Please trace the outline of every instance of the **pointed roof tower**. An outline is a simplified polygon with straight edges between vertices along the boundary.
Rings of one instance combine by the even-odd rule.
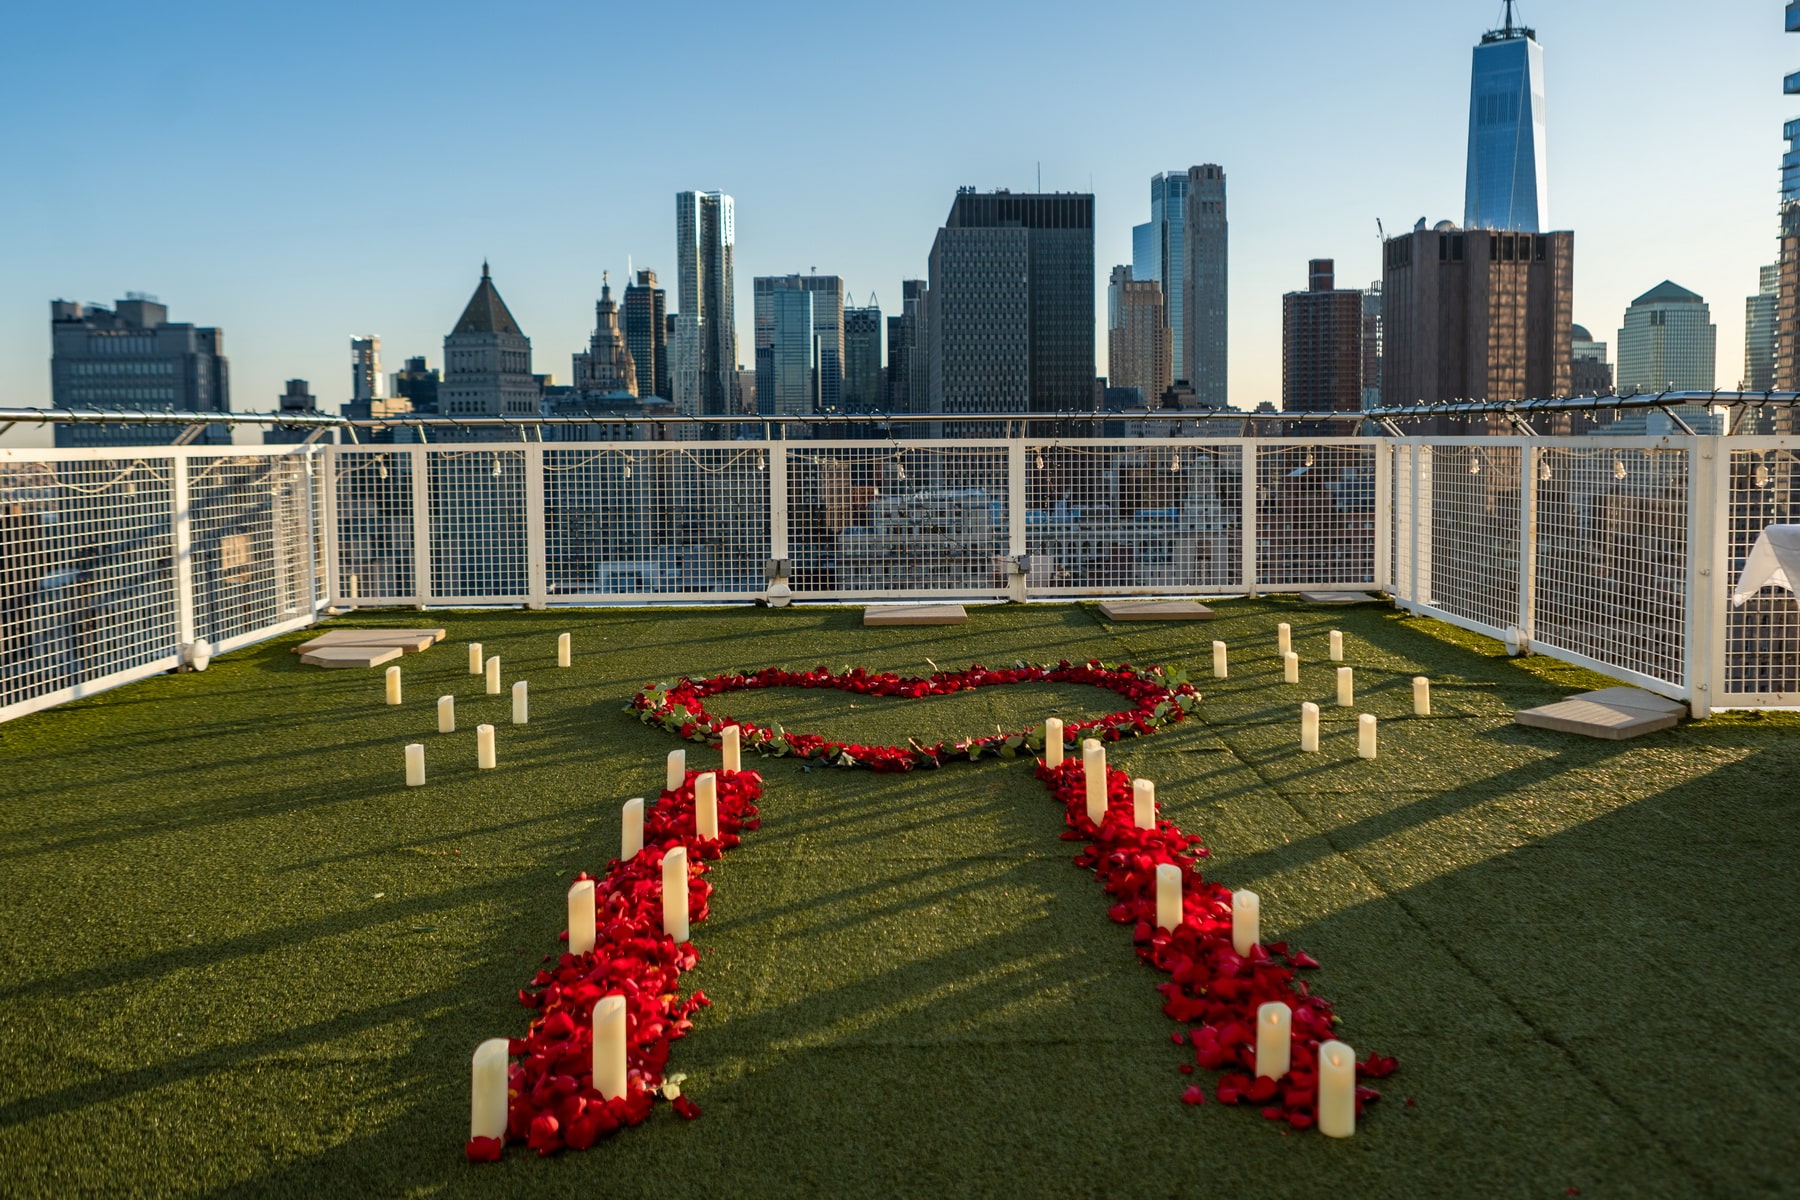
[[[523,334],[492,282],[487,262],[484,258],[480,282],[453,330],[454,334],[473,333]]]

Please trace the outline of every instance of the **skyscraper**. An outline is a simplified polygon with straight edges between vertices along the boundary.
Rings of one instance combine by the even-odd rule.
[[[1094,199],[1091,194],[977,193],[973,188],[960,190],[932,248],[926,303],[930,372],[930,411],[949,413],[1091,411],[1094,401]]]
[[[1384,344],[1382,282],[1378,280],[1362,293],[1361,320],[1362,342],[1362,406],[1365,410],[1379,406],[1381,402]]]
[[[277,411],[283,415],[310,416],[321,414],[316,398],[310,391],[308,380],[295,378],[286,381],[284,394],[278,398]],[[264,445],[299,444],[320,433],[316,429],[277,426],[263,430],[262,438]],[[325,430],[322,440],[333,440],[334,430]]]
[[[1149,223],[1133,226],[1133,251],[1132,274],[1134,281],[1156,281],[1162,286],[1166,319],[1171,330],[1171,363],[1174,379],[1188,380],[1185,347],[1185,289],[1186,255],[1184,238],[1188,176],[1187,171],[1170,171],[1154,176],[1151,181],[1151,217]]]
[[[1185,264],[1183,314],[1186,331],[1184,346],[1188,379],[1201,406],[1222,408],[1228,406],[1228,254],[1229,246],[1225,171],[1214,163],[1189,168],[1184,235]]]
[[[1283,410],[1306,412],[1355,412],[1362,408],[1363,294],[1357,289],[1335,289],[1333,260],[1310,260],[1308,289],[1283,295]]]
[[[928,358],[925,331],[925,301],[927,286],[923,280],[903,280],[902,285],[902,306],[900,314],[887,318],[887,407],[890,412],[904,413],[928,411]]]
[[[887,407],[882,385],[882,314],[876,297],[872,294],[866,307],[845,307],[843,314],[844,360],[843,403],[848,411],[878,411]]]
[[[352,337],[352,394],[350,399],[353,404],[367,405],[386,396],[385,381],[381,366],[379,334],[366,334]]]
[[[576,391],[593,395],[638,397],[638,371],[625,334],[620,324],[618,309],[610,294],[609,280],[603,271],[602,295],[596,306],[596,321],[588,352],[572,355],[572,384]]]
[[[622,321],[626,342],[636,367],[638,396],[671,398],[666,333],[666,292],[658,286],[655,271],[637,270],[635,281],[627,281],[622,308]]]
[[[1487,32],[1473,52],[1464,226],[1536,233],[1549,226],[1547,189],[1543,52],[1532,29],[1513,25],[1512,0],[1506,0],[1504,28]]]
[[[811,414],[818,409],[818,364],[819,342],[815,322],[816,292],[802,288],[777,288],[766,293],[766,332],[759,292],[758,340],[767,344],[759,344],[756,389],[758,412],[770,415],[790,416]]]
[[[697,371],[697,413],[704,415],[719,415],[736,412],[737,344],[735,330],[734,254],[735,250],[734,200],[723,192],[678,192],[676,204],[679,322],[691,327],[680,336],[693,344],[698,356],[690,369]]]
[[[1595,341],[1586,327],[1577,324],[1571,327],[1571,371],[1570,394],[1574,396],[1610,395],[1614,391],[1612,367],[1608,359],[1608,343]]]
[[[770,396],[781,395],[784,403],[792,403],[792,393],[775,383],[767,372],[772,368],[778,298],[784,291],[804,291],[813,295],[810,311],[816,348],[814,352],[816,376],[811,390],[818,409],[841,411],[843,396],[844,312],[841,277],[791,274],[777,277],[763,276],[753,278],[753,298],[755,357],[759,412],[798,411],[770,408]],[[791,319],[798,310],[792,306],[787,310]]]
[[[1710,308],[1700,296],[1667,280],[1631,302],[1618,335],[1618,389],[1621,393],[1684,390],[1709,391],[1715,387],[1716,328],[1710,320]]]
[[[1789,146],[1782,163],[1782,187],[1779,213],[1780,227],[1780,246],[1775,339],[1776,343],[1775,389],[1800,391],[1800,117],[1787,121],[1783,130]],[[1800,4],[1790,0],[1786,10],[1786,32],[1800,32]],[[1800,71],[1784,77],[1784,94],[1800,95]]]
[[[406,359],[404,369],[391,376],[392,390],[395,396],[409,402],[411,411],[417,413],[434,414],[438,412],[438,394],[441,378],[438,369],[429,368],[426,356],[414,356]]]
[[[1158,406],[1164,393],[1172,386],[1170,332],[1161,285],[1153,280],[1136,280],[1133,267],[1120,265],[1112,268],[1108,292],[1108,383],[1117,388],[1138,388],[1147,406]]]
[[[1567,395],[1570,386],[1573,232],[1563,231],[1535,235],[1459,229],[1447,220],[1428,230],[1422,221],[1413,232],[1388,239],[1384,244],[1382,401],[1386,405],[1433,403],[1459,399],[1504,400]]]
[[[534,415],[540,411],[540,386],[531,369],[531,346],[491,281],[488,265],[484,260],[480,282],[444,343],[445,375],[439,390],[441,412],[447,415]]]
[[[1765,391],[1775,388],[1780,264],[1773,264],[1759,268],[1759,293],[1747,298],[1745,329],[1745,363],[1741,386],[1744,390]]]
[[[51,301],[52,406],[64,409],[104,408],[157,411],[229,411],[228,361],[222,353],[222,330],[167,321],[168,308],[149,295],[129,293],[111,309],[62,300]],[[58,447],[167,444],[183,432],[181,426],[80,425],[56,425],[54,438]],[[195,444],[227,444],[231,439],[225,425],[207,426]]]

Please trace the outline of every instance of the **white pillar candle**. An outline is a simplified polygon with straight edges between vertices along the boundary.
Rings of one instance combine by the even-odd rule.
[[[529,714],[528,686],[526,680],[516,681],[512,688],[512,724],[519,725],[528,723]]]
[[[1301,710],[1300,748],[1302,752],[1315,753],[1319,751],[1320,741],[1320,711],[1318,705],[1312,702],[1302,702]]]
[[[1365,759],[1375,759],[1377,755],[1377,719],[1373,714],[1363,713],[1358,717],[1358,757]]]
[[[679,943],[689,939],[687,853],[685,847],[676,846],[665,852],[662,864],[663,894],[663,931]]]
[[[1352,706],[1354,701],[1353,668],[1347,667],[1338,667],[1336,671],[1336,701],[1339,706],[1346,707]]]
[[[401,668],[397,666],[391,666],[386,669],[385,676],[386,701],[387,705],[400,705],[402,701],[402,689]]]
[[[557,646],[557,664],[559,668],[566,668],[571,666],[571,635],[565,632],[559,634]]]
[[[483,655],[483,648],[481,643],[470,643],[468,647],[469,661],[469,674],[478,675],[482,673],[484,660]]]
[[[1278,1000],[1259,1005],[1257,1016],[1256,1058],[1255,1073],[1259,1078],[1265,1076],[1277,1080],[1288,1073],[1291,1065],[1291,1008]]]
[[[623,995],[602,996],[593,1008],[592,1072],[593,1086],[606,1100],[618,1099],[625,1094],[627,1080],[626,1035],[626,1003]]]
[[[1355,1131],[1355,1054],[1347,1044],[1334,1040],[1327,1040],[1318,1047],[1318,1086],[1316,1116],[1318,1130],[1326,1136],[1337,1138],[1350,1137]]]
[[[631,861],[643,848],[644,798],[632,798],[623,805],[622,816],[621,861]]]
[[[741,771],[741,738],[739,726],[727,726],[721,732],[722,770],[729,772]]]
[[[493,769],[496,765],[495,739],[494,726],[486,724],[477,726],[478,769]]]
[[[592,879],[576,881],[567,892],[568,932],[568,949],[571,954],[580,955],[593,950],[596,942],[596,907],[595,884]]]
[[[1283,622],[1278,625],[1277,629],[1278,653],[1284,656],[1292,651],[1292,633],[1290,623]]]
[[[1431,716],[1430,681],[1426,676],[1413,677],[1412,684],[1413,704],[1415,716]]]
[[[1157,928],[1173,931],[1182,923],[1182,870],[1174,864],[1164,863],[1156,866]]]
[[[1232,892],[1232,934],[1234,951],[1241,956],[1247,956],[1260,939],[1260,898],[1258,894],[1247,889]]]
[[[1228,677],[1227,645],[1224,641],[1214,640],[1212,644],[1213,672],[1215,677],[1222,679]]]
[[[439,733],[451,733],[455,731],[455,709],[454,696],[450,695],[440,696],[437,703],[438,727]]]
[[[1338,662],[1343,662],[1343,638],[1340,630],[1331,630],[1329,634],[1329,656],[1331,661]]]
[[[424,744],[410,744],[405,747],[406,786],[417,787],[426,784]]]
[[[495,695],[501,694],[500,663],[498,656],[489,656],[485,664],[486,686],[486,694]]]
[[[507,1131],[508,1104],[509,1038],[493,1038],[481,1043],[473,1054],[470,1138],[505,1138]]]
[[[716,774],[710,772],[697,775],[694,788],[696,821],[696,832],[701,839],[717,840],[719,836],[717,807]]]
[[[1106,770],[1106,756],[1103,744],[1095,738],[1083,740],[1082,747],[1084,779],[1087,816],[1097,825],[1101,825],[1104,821],[1107,804]]]
[[[686,768],[686,749],[677,749],[669,752],[667,756],[665,790],[672,792],[679,790],[685,780]]]
[[[1299,684],[1299,659],[1297,653],[1292,651],[1288,651],[1283,654],[1283,668],[1284,682],[1288,684]]]
[[[1052,769],[1060,767],[1064,758],[1064,722],[1058,718],[1050,718],[1045,721],[1044,730],[1044,761],[1046,766]]]
[[[1153,829],[1156,821],[1155,786],[1153,781],[1139,778],[1133,781],[1133,792],[1134,804],[1133,808],[1134,824],[1137,828],[1146,830]]]

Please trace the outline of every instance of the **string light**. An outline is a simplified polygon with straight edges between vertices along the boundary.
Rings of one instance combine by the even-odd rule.
[[[1035,456],[1035,468],[1040,471],[1045,469],[1045,461],[1041,451],[1038,451]]]
[[[766,464],[763,454],[759,452],[756,459],[756,468],[759,472],[766,470]]]
[[[1771,485],[1771,477],[1767,465],[1759,465],[1755,472],[1755,486],[1760,489],[1768,489]]]
[[[1543,481],[1548,481],[1552,479],[1552,469],[1551,464],[1548,458],[1541,458],[1539,463],[1538,472],[1538,478]]]
[[[1469,471],[1470,475],[1479,475],[1481,472],[1481,462],[1478,455],[1472,455],[1470,460]]]
[[[1169,468],[1171,472],[1179,472],[1181,469],[1181,462],[1178,454],[1174,454],[1171,458]]]
[[[497,452],[491,456],[492,462],[491,475],[495,478],[502,478],[502,470]]]
[[[1315,458],[1313,453],[1309,450],[1305,455],[1304,466],[1310,468],[1315,465]]]
[[[1628,472],[1625,464],[1621,458],[1615,457],[1613,468],[1613,475],[1616,480],[1624,480],[1627,476]]]

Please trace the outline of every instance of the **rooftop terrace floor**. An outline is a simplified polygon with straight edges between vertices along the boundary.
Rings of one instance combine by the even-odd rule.
[[[220,658],[205,675],[166,676],[0,726],[0,1032],[0,1154],[8,1195],[391,1195],[754,1194],[1487,1195],[1681,1196],[1791,1190],[1800,1033],[1786,1006],[1800,989],[1793,850],[1800,827],[1800,725],[1786,717],[1725,716],[1621,745],[1512,726],[1511,711],[1605,681],[1383,608],[1324,610],[1271,600],[1225,602],[1207,625],[1110,625],[1088,606],[979,608],[966,627],[864,630],[854,608],[432,613],[446,643],[404,663],[407,703],[384,706],[381,672],[303,669],[288,637]],[[1207,698],[1196,719],[1112,749],[1113,764],[1156,780],[1164,812],[1213,848],[1209,876],[1262,893],[1264,937],[1289,939],[1324,962],[1309,981],[1337,1004],[1344,1040],[1402,1063],[1352,1141],[1291,1132],[1251,1108],[1189,1107],[1157,984],[1060,834],[1061,814],[1024,761],[990,761],[892,777],[764,759],[764,825],[714,867],[713,917],[695,927],[698,985],[713,998],[670,1061],[706,1115],[689,1124],[661,1105],[649,1122],[586,1151],[543,1161],[517,1146],[495,1167],[464,1164],[470,1052],[484,1037],[524,1035],[518,992],[557,943],[568,879],[617,853],[621,799],[656,794],[672,739],[620,711],[641,682],[771,664],[899,669],[1067,658],[1187,665]],[[897,742],[1020,727],[1051,712],[1106,711],[1092,689],[1015,686],[914,703],[795,691],[733,696],[728,712],[857,740]],[[1331,707],[1330,627],[1343,628],[1365,708],[1383,718],[1379,759],[1356,759],[1354,711]],[[466,671],[466,640],[479,640],[532,689],[533,723],[519,729]],[[456,694],[460,729],[498,725],[500,770],[475,771],[472,732],[437,739],[433,703]],[[1297,704],[1325,704],[1325,753],[1297,752]],[[1292,621],[1304,683],[1281,686],[1273,626]],[[402,787],[401,745],[426,742],[432,783]],[[1411,718],[1408,678],[1431,675],[1437,717]],[[1233,677],[1210,679],[1211,639],[1232,643]],[[344,624],[419,624],[418,613],[365,613]],[[554,670],[555,634],[573,632],[575,667]]]

